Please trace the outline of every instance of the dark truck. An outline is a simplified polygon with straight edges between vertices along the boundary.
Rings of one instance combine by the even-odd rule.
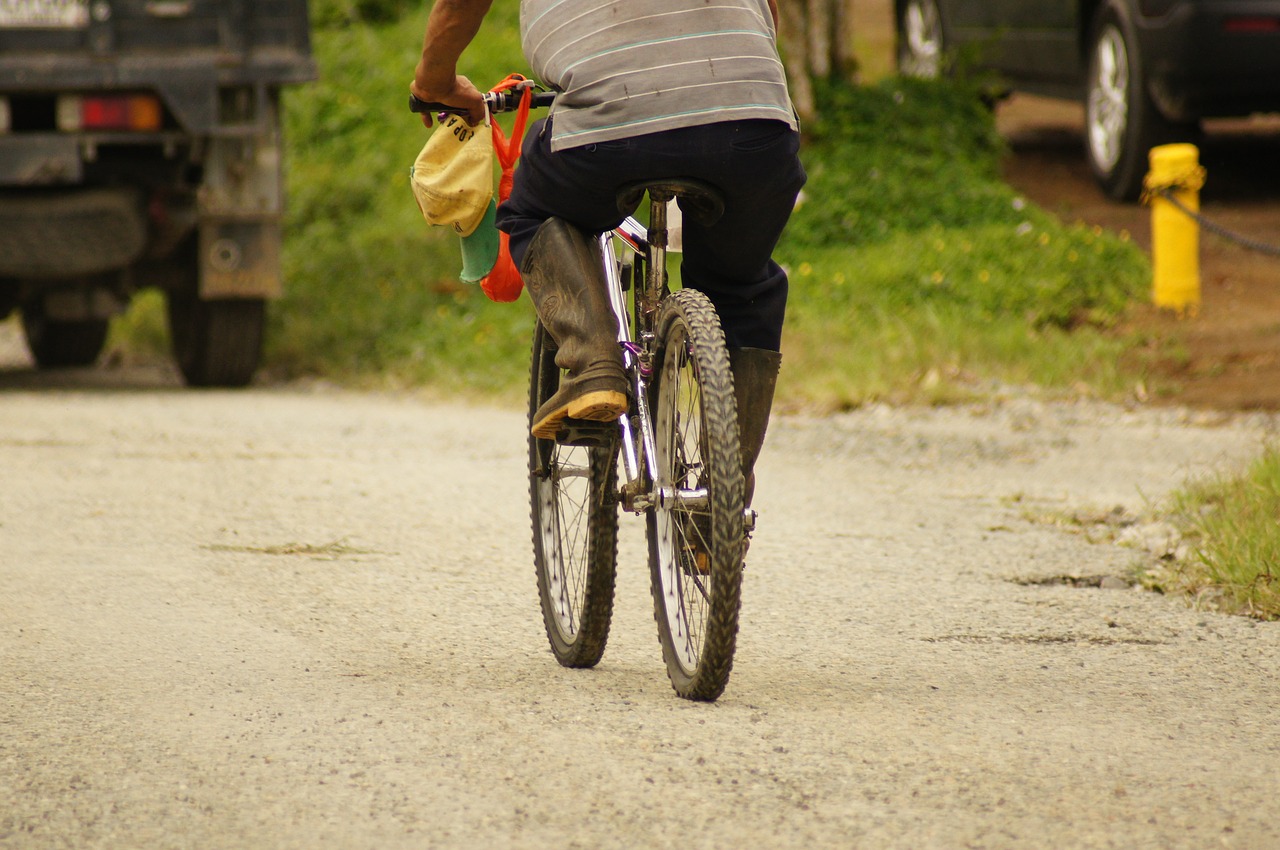
[[[110,318],[123,311],[136,291],[153,286],[164,292],[175,358],[189,386],[234,386],[248,384],[260,360],[267,299],[279,295],[282,200],[280,88],[314,78],[306,0],[0,0],[0,319],[18,309],[29,348],[41,369],[94,363],[104,345]]]

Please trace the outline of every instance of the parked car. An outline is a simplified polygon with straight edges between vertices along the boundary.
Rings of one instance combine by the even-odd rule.
[[[280,229],[283,204],[279,102],[281,87],[315,77],[306,0],[24,0],[0,3],[0,319],[19,309],[28,345],[39,367],[88,365],[97,358],[105,342],[110,318],[123,310],[137,290],[152,286],[165,292],[174,354],[186,382],[193,385],[243,385],[251,379],[260,359],[266,300],[279,292]]]
[[[1086,156],[1099,185],[1113,198],[1133,201],[1140,193],[1150,147],[1169,142],[1194,140],[1201,120],[1280,110],[1280,0],[895,0],[900,71],[929,78],[947,73],[955,56],[998,74],[1011,90],[1078,100],[1086,105]]]

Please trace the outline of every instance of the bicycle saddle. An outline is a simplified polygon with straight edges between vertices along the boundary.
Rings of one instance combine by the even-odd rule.
[[[719,190],[705,182],[683,178],[638,181],[622,186],[617,195],[617,206],[622,215],[630,215],[637,207],[646,191],[656,200],[665,201],[673,197],[679,198],[682,212],[700,225],[709,226],[719,220],[724,211],[724,203]]]

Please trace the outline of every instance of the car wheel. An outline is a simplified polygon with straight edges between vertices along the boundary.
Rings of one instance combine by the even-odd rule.
[[[1095,21],[1090,41],[1086,99],[1086,151],[1091,169],[1100,187],[1111,197],[1123,201],[1135,201],[1141,193],[1150,148],[1173,140],[1187,129],[1166,120],[1148,94],[1145,73],[1130,21],[1114,4],[1102,9]]]
[[[906,76],[931,79],[942,77],[945,45],[941,19],[936,0],[908,0],[902,7],[898,21],[898,38],[897,61],[899,72]]]

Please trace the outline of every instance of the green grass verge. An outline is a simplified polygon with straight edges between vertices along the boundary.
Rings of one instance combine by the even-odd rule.
[[[1173,518],[1189,546],[1189,557],[1158,574],[1152,583],[1162,590],[1206,597],[1222,609],[1269,620],[1280,620],[1280,446],[1271,446],[1244,473],[1219,475],[1187,487],[1175,496]]]
[[[429,133],[406,108],[408,85],[420,48],[425,11],[388,24],[349,24],[316,31],[315,48],[322,75],[319,83],[289,92],[287,103],[288,179],[290,198],[284,259],[287,292],[273,311],[267,354],[268,369],[287,376],[318,374],[347,382],[423,386],[454,395],[507,396],[523,385],[532,312],[527,302],[493,305],[477,289],[457,282],[461,261],[457,237],[423,223],[408,185],[408,170]],[[478,80],[495,80],[510,70],[484,57],[520,56],[515,7],[507,3],[485,25],[486,54],[460,69]]]
[[[811,180],[777,255],[792,272],[792,295],[784,341],[786,372],[779,392],[782,404],[832,410],[873,400],[943,402],[982,393],[994,384],[1017,383],[1060,392],[1116,396],[1141,379],[1118,366],[1138,343],[1116,327],[1149,279],[1148,263],[1136,248],[1109,234],[1065,225],[1021,199],[997,177],[1000,143],[990,114],[971,88],[888,79],[874,86],[825,90],[822,122],[805,130],[804,160]],[[271,310],[264,372],[273,377],[320,375],[346,383],[430,387],[433,391],[513,401],[523,397],[531,310],[526,298],[512,304],[491,304],[478,289],[457,283],[460,260],[455,236],[423,225],[408,186],[408,168],[428,134],[403,106],[425,19],[421,8],[397,19],[398,0],[329,0],[318,7],[314,45],[322,79],[286,93],[288,208],[284,257],[285,295]],[[460,70],[482,83],[522,70],[516,2],[499,0]],[[162,310],[146,304],[117,337],[152,345]]]
[[[792,274],[792,296],[785,342],[791,401],[821,408],[844,407],[872,400],[946,402],[983,394],[1002,384],[1032,385],[1051,391],[1117,397],[1141,380],[1130,365],[1140,341],[1117,328],[1149,278],[1148,260],[1128,241],[1097,229],[1064,224],[1023,199],[998,178],[999,140],[990,114],[972,88],[889,78],[873,87],[824,91],[824,120],[807,131],[806,165],[811,178],[779,252]]]

